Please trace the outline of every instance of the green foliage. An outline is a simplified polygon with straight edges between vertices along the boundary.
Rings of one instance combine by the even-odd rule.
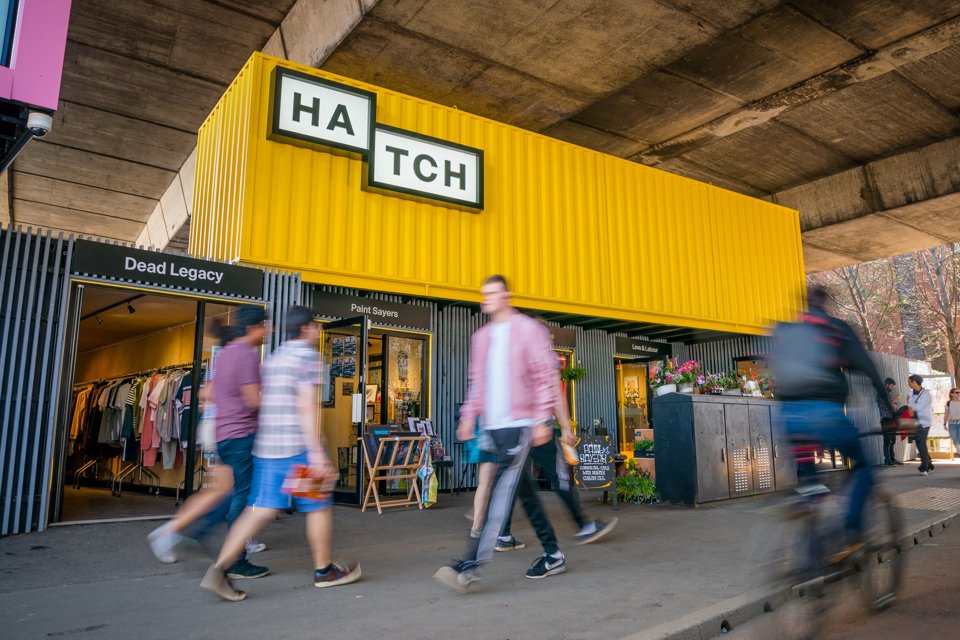
[[[640,503],[652,501],[658,497],[655,484],[650,477],[649,471],[638,469],[635,460],[627,460],[626,468],[616,477],[616,489],[618,497],[625,501]]]
[[[584,379],[586,372],[585,368],[577,366],[573,366],[571,367],[567,367],[561,370],[560,374],[563,381],[568,383],[574,381]]]
[[[654,451],[654,442],[653,440],[645,438],[634,442],[634,451]]]

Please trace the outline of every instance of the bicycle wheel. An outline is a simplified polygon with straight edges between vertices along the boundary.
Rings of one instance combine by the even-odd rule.
[[[893,503],[890,495],[880,491],[875,491],[868,501],[864,513],[864,541],[865,545],[863,557],[856,562],[859,590],[868,609],[877,611],[887,608],[894,603],[903,576],[905,556],[899,548],[898,543],[902,535],[902,525],[899,513]]]
[[[762,621],[759,637],[780,640],[814,640],[821,636],[831,601],[829,593],[830,585],[824,581],[819,559],[823,557],[818,520],[815,509],[805,509],[802,513],[794,514],[794,519],[784,523],[783,544],[780,548],[778,557],[765,568],[769,571],[769,587],[774,605],[770,616]]]

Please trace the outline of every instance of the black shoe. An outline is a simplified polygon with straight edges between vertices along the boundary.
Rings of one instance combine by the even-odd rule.
[[[269,574],[269,569],[265,567],[255,565],[246,560],[235,562],[226,573],[228,579],[253,579],[263,577]]]
[[[616,525],[618,521],[616,516],[605,521],[598,520],[594,522],[594,530],[589,533],[581,533],[575,534],[574,538],[578,540],[578,544],[582,545],[591,543],[597,541],[611,531]]]
[[[927,467],[927,471],[931,473],[934,469],[935,468],[933,464],[929,464]]]
[[[500,552],[519,550],[525,548],[525,543],[523,543],[511,535],[509,540],[505,541],[498,539],[495,545],[495,551]]]
[[[545,554],[537,559],[526,572],[526,577],[530,579],[540,579],[565,572],[566,570],[564,557],[556,558]]]
[[[898,466],[902,466],[904,463],[901,461],[897,460],[893,460],[892,463],[893,465]]]

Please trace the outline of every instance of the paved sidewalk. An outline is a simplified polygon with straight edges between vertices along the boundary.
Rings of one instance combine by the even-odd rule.
[[[618,528],[602,542],[578,547],[570,540],[575,528],[553,494],[543,494],[567,557],[568,573],[537,581],[525,579],[523,573],[540,551],[522,514],[515,518],[515,534],[530,545],[526,550],[497,554],[479,590],[468,595],[455,594],[431,579],[433,572],[463,550],[469,525],[462,515],[471,505],[472,494],[440,495],[440,503],[427,511],[391,510],[381,515],[352,508],[335,509],[335,558],[361,560],[364,578],[354,585],[322,590],[313,589],[302,516],[285,516],[260,537],[271,548],[253,558],[271,569],[270,577],[241,583],[249,598],[241,603],[221,602],[198,587],[208,560],[196,547],[182,562],[165,566],[153,560],[144,538],[155,521],[57,527],[40,534],[0,539],[0,611],[4,612],[4,637],[100,639],[307,638],[355,639],[384,638],[618,639],[633,636],[733,598],[756,586],[755,550],[774,525],[770,499],[744,499],[697,509],[667,505],[621,507]],[[960,512],[960,465],[937,463],[937,471],[926,477],[918,476],[915,465],[880,470],[889,488],[903,497],[907,528]],[[592,496],[584,501],[590,515],[605,518],[615,514]]]

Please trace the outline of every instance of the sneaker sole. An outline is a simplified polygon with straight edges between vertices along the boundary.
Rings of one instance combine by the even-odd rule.
[[[234,591],[227,582],[222,582],[217,576],[213,575],[211,569],[205,575],[201,582],[200,587],[225,600],[233,602],[238,602],[246,599],[246,593],[241,590]]]
[[[566,568],[565,564],[563,565],[549,570],[542,575],[534,576],[528,574],[524,577],[535,580],[540,579],[554,575],[561,574],[566,572]]]
[[[337,580],[328,582],[318,583],[315,582],[314,586],[317,588],[324,588],[344,585],[354,583],[361,577],[362,573],[360,566],[358,564],[354,571],[351,572],[347,575]]]
[[[435,572],[434,579],[443,584],[461,593],[465,593],[469,592],[471,588],[479,579],[474,579],[464,582],[459,579],[460,574],[453,568],[445,565]]]
[[[269,575],[269,570],[265,570],[264,572],[251,575],[247,575],[236,573],[227,573],[227,577],[232,580],[255,579],[263,577]]]
[[[515,545],[507,547],[495,547],[495,552],[506,552],[524,549],[526,547],[525,543],[520,543]]]
[[[578,545],[583,545],[598,541],[609,533],[616,525],[619,519],[615,518],[612,518],[603,529],[596,532],[590,536],[586,536],[578,542]]]

